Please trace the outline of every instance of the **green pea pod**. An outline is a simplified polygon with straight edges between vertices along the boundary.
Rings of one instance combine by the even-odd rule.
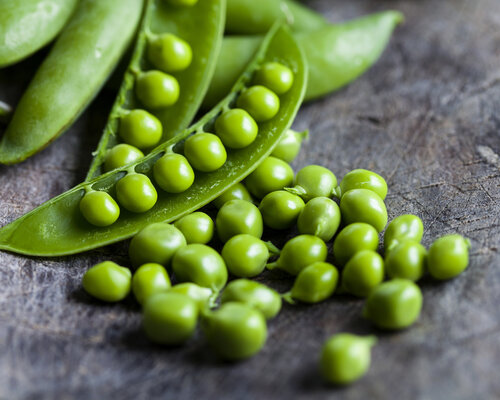
[[[148,0],[143,21],[129,68],[126,73],[121,87],[96,151],[86,179],[90,180],[103,173],[102,167],[107,151],[119,142],[117,135],[120,115],[125,109],[141,108],[141,104],[137,99],[133,90],[137,72],[150,66],[145,56],[148,32],[155,34],[173,33],[189,43],[192,49],[194,56],[190,66],[186,70],[174,73],[180,87],[180,97],[173,106],[156,110],[149,110],[162,122],[163,130],[162,143],[169,139],[187,127],[195,115],[207,90],[215,68],[216,59],[221,47],[225,14],[225,0],[204,0],[191,7],[177,7],[161,0]]]
[[[24,0],[22,1],[4,1],[0,2],[0,14],[1,18],[0,31],[0,68],[13,64],[29,56],[41,48],[54,39],[64,26],[70,17],[78,2],[77,0]]]
[[[209,203],[234,184],[241,181],[269,155],[293,121],[304,96],[307,80],[307,66],[301,49],[286,29],[275,27],[270,31],[253,60],[248,66],[228,96],[193,126],[166,142],[143,159],[122,169],[113,170],[87,183],[83,183],[47,202],[0,230],[0,249],[28,255],[51,256],[59,256],[77,253],[96,248],[131,237],[144,227],[152,223],[161,221],[170,222],[190,213]],[[183,193],[171,194],[162,191],[158,191],[158,201],[149,211],[142,213],[132,213],[122,208],[119,219],[110,226],[100,228],[92,225],[85,220],[79,209],[79,203],[87,190],[99,190],[114,194],[116,183],[128,173],[138,172],[151,175],[154,163],[167,152],[182,147],[184,139],[193,134],[212,130],[217,116],[232,105],[238,95],[251,81],[253,74],[264,62],[279,61],[294,72],[294,82],[290,90],[280,97],[280,109],[273,119],[259,124],[259,132],[254,142],[245,148],[236,150],[227,149],[227,160],[223,166],[214,172],[204,173],[197,173],[193,185]]]
[[[16,108],[11,121],[0,143],[0,163],[11,164],[20,162],[43,149],[70,127],[73,122],[97,93],[118,62],[133,36],[140,18],[143,4],[143,0],[81,0],[74,14],[64,29],[47,57],[38,70]]]
[[[394,29],[403,19],[402,13],[395,11],[387,11],[373,14],[338,25],[330,25],[315,31],[298,33],[294,35],[304,50],[309,67],[309,77],[305,100],[310,100],[323,96],[344,86],[355,79],[367,70],[379,57],[386,46]],[[224,39],[214,76],[202,106],[206,108],[210,107],[227,93],[253,54],[261,41],[260,37],[229,37]]]

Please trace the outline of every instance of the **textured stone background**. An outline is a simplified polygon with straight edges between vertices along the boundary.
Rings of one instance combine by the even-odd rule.
[[[199,335],[190,345],[179,349],[164,349],[149,344],[141,334],[139,309],[131,300],[111,307],[91,300],[80,288],[80,279],[85,270],[96,262],[109,258],[126,263],[125,246],[117,245],[82,255],[57,259],[28,258],[0,252],[0,399],[86,399],[90,398],[149,399],[159,398],[192,399],[316,398],[483,399],[500,398],[498,367],[500,360],[500,259],[499,255],[500,129],[500,3],[496,0],[318,0],[307,3],[335,22],[391,7],[403,11],[407,19],[376,66],[356,82],[340,92],[303,107],[294,126],[311,129],[311,137],[294,166],[298,167],[313,162],[327,166],[341,176],[351,169],[359,167],[377,170],[388,179],[390,191],[387,201],[390,217],[403,213],[415,213],[423,218],[426,229],[424,245],[443,233],[458,232],[470,238],[473,246],[470,268],[458,278],[447,283],[422,282],[425,305],[419,322],[407,331],[392,334],[380,333],[370,372],[362,381],[348,388],[332,389],[323,384],[316,371],[319,348],[326,337],[337,332],[374,333],[373,329],[360,316],[362,301],[340,296],[313,307],[286,307],[269,325],[269,341],[261,353],[249,361],[234,365],[217,362]],[[0,168],[0,225],[4,225],[83,179],[114,94],[107,89],[64,137],[22,165]],[[39,55],[17,67],[0,71],[1,98],[16,102]],[[282,291],[292,283],[282,275],[269,273],[261,279]]]

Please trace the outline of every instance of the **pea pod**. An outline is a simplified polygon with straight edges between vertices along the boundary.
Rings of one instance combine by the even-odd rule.
[[[21,1],[4,1],[0,2],[0,13],[2,21],[0,25],[0,67],[4,67],[18,62],[32,54],[55,38],[70,17],[78,2],[77,0],[25,0]]]
[[[355,79],[367,70],[380,56],[389,41],[392,31],[403,19],[402,13],[395,11],[386,11],[362,17],[342,24],[329,25],[315,31],[296,33],[295,37],[304,50],[309,67],[309,77],[305,100],[310,100],[323,96],[344,86]],[[223,44],[214,75],[202,107],[207,108],[213,105],[227,93],[255,51],[262,39],[258,37],[229,37],[224,39]]]
[[[91,101],[112,71],[127,47],[135,31],[140,18],[143,0],[81,0],[74,14],[54,45],[51,51],[38,70],[16,108],[11,121],[0,143],[0,163],[11,164],[20,162],[41,150],[48,145],[66,130]]]
[[[173,75],[180,87],[180,94],[178,100],[172,106],[149,111],[159,119],[163,126],[161,144],[187,127],[196,113],[207,89],[215,67],[216,58],[221,47],[225,13],[225,0],[209,0],[199,1],[196,5],[188,7],[173,6],[168,2],[157,0],[148,0],[146,4],[146,10],[130,64],[100,140],[87,176],[87,181],[103,173],[103,165],[107,152],[120,141],[117,135],[120,116],[126,110],[143,107],[134,92],[134,85],[139,70],[151,68],[146,55],[148,36],[166,33],[171,33],[183,39],[190,45],[194,56],[188,68]]]
[[[0,230],[0,249],[28,255],[55,256],[78,253],[129,238],[146,226],[154,222],[165,221],[174,221],[198,209],[214,199],[234,184],[241,181],[271,153],[283,134],[290,126],[300,106],[306,88],[307,68],[302,52],[293,38],[285,29],[277,27],[269,33],[255,57],[229,95],[197,123],[179,135],[170,140],[141,160],[122,169],[113,170],[89,182],[81,184],[44,204]],[[108,227],[95,227],[86,221],[79,210],[79,203],[87,190],[98,190],[115,194],[115,184],[129,172],[150,173],[155,162],[169,150],[182,145],[182,141],[192,134],[207,129],[211,129],[217,116],[232,104],[237,96],[250,81],[253,74],[260,64],[271,60],[280,62],[290,68],[294,74],[294,84],[288,92],[280,97],[280,108],[278,114],[271,120],[259,124],[259,134],[253,143],[245,148],[228,152],[227,160],[224,166],[213,172],[198,174],[192,186],[181,194],[169,194],[160,190],[157,203],[149,211],[137,214],[123,209],[118,220]]]

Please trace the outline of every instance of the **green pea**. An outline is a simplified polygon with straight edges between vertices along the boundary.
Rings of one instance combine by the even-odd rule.
[[[195,212],[181,218],[174,223],[174,226],[182,232],[188,244],[194,243],[205,244],[211,241],[214,233],[214,223],[210,216],[202,212]]]
[[[217,170],[226,162],[227,154],[224,146],[221,141],[216,135],[209,133],[199,133],[189,137],[186,141],[184,147],[184,152],[186,157],[194,168],[202,172],[211,172]]]
[[[426,268],[427,254],[427,249],[419,243],[407,241],[399,244],[385,257],[385,266],[387,273],[390,278],[398,278],[407,279],[413,281],[418,281],[424,274]]]
[[[123,207],[132,212],[139,213],[145,212],[151,209],[156,203],[158,196],[155,188],[148,177],[145,175],[137,173],[130,173],[116,183],[116,193],[118,201]]]
[[[136,299],[141,305],[145,303],[148,298],[157,293],[167,291],[171,286],[171,282],[166,270],[161,264],[153,263],[147,263],[137,269],[132,278],[132,290]]]
[[[249,192],[247,188],[241,183],[237,183],[229,188],[213,201],[212,204],[216,207],[220,209],[224,204],[231,200],[244,200],[252,203],[253,201],[252,197]]]
[[[166,0],[168,3],[174,6],[185,7],[190,7],[195,5],[198,1],[199,0]]]
[[[422,220],[416,215],[407,214],[405,215],[401,215],[392,220],[388,225],[384,235],[384,243],[385,251],[387,252],[400,243],[405,241],[420,242],[422,238],[424,229]]]
[[[295,178],[293,188],[287,188],[287,190],[300,196],[306,201],[308,201],[316,197],[331,197],[335,192],[337,184],[337,180],[334,174],[328,169],[318,165],[310,165],[299,170]]]
[[[228,272],[223,259],[214,249],[202,244],[190,244],[180,248],[175,254],[172,261],[172,268],[178,282],[192,282],[200,286],[209,288],[215,291],[220,291],[226,284],[228,277]]]
[[[281,95],[287,92],[293,85],[294,75],[290,68],[278,62],[268,62],[261,66],[255,75],[255,83],[266,87],[278,95]]]
[[[122,143],[117,145],[112,148],[106,153],[105,162],[104,166],[106,171],[110,171],[114,169],[122,167],[135,162],[143,158],[144,154],[137,148],[128,144]]]
[[[383,200],[385,199],[388,190],[386,181],[377,173],[364,169],[356,169],[349,172],[345,175],[340,183],[340,192],[343,194],[352,189],[367,189],[374,192]]]
[[[195,177],[194,171],[186,158],[182,154],[167,153],[155,162],[153,170],[154,179],[161,188],[167,192],[172,193],[181,193],[188,189],[193,184]]]
[[[374,251],[368,250],[362,250],[354,255],[347,263],[342,272],[342,290],[359,297],[367,297],[372,290],[383,282],[384,276],[384,262],[381,256]]]
[[[215,293],[209,288],[203,287],[191,282],[185,282],[174,285],[169,290],[169,291],[182,294],[187,296],[196,302],[200,311],[205,310],[207,306],[212,306],[213,300]]]
[[[292,184],[294,176],[293,170],[289,164],[277,158],[270,156],[263,161],[245,180],[245,184],[249,191],[257,198],[262,199],[267,194],[274,191],[280,190]]]
[[[265,243],[260,239],[248,234],[239,234],[230,238],[225,244],[222,250],[221,254],[230,273],[237,277],[246,278],[258,276],[264,270],[269,257],[269,250]]]
[[[338,270],[332,265],[325,262],[316,262],[303,269],[297,276],[290,292],[284,295],[284,299],[293,303],[293,300],[298,300],[307,303],[318,303],[327,299],[333,294],[337,286],[338,280]]]
[[[344,385],[349,384],[361,378],[368,371],[371,361],[371,349],[376,342],[375,336],[368,336],[364,337],[351,334],[342,333],[330,337],[322,348],[320,364],[320,369],[323,376],[328,382],[339,385]]]
[[[177,102],[180,93],[179,84],[176,78],[161,71],[155,70],[145,72],[141,72],[138,76],[136,82],[136,94],[138,98],[145,107],[149,109],[157,109],[169,107]]]
[[[82,280],[82,284],[85,291],[92,296],[100,300],[108,302],[117,302],[122,300],[127,296],[130,291],[131,285],[131,273],[128,268],[122,267],[115,263],[110,261],[105,261],[94,266],[85,272]]]
[[[420,288],[413,281],[402,279],[395,279],[383,283],[374,289],[367,298],[363,311],[363,315],[379,328],[392,330],[403,329],[413,324],[419,317],[421,311],[423,299]]]
[[[337,231],[340,224],[341,218],[340,210],[337,204],[332,200],[326,197],[316,197],[306,203],[297,220],[297,225],[299,233],[304,234],[310,234],[320,238],[326,242],[332,239]]]
[[[372,225],[380,233],[385,227],[388,219],[387,212],[384,202],[375,192],[367,189],[353,189],[343,194],[340,203],[340,208],[343,221],[346,225],[356,222],[364,222]]]
[[[231,200],[223,205],[220,209],[216,217],[216,228],[218,235],[222,242],[226,242],[232,237],[239,234],[248,234],[261,239],[263,232],[263,221],[262,216],[258,208],[253,204],[244,200]]]
[[[149,225],[143,229],[131,240],[129,248],[129,256],[133,265],[137,267],[147,263],[157,263],[166,267],[170,266],[171,260],[178,249],[186,245],[186,241],[181,231],[171,224],[163,223],[155,223]]]
[[[278,158],[290,164],[297,156],[301,148],[302,141],[308,137],[308,131],[298,132],[291,129],[288,129],[283,135],[275,148],[271,154],[271,156]]]
[[[333,252],[337,265],[345,265],[352,256],[358,252],[364,250],[370,250],[374,251],[378,248],[379,238],[378,233],[374,227],[366,223],[358,222],[345,226],[337,236],[334,241],[333,248]]]
[[[280,106],[280,101],[277,95],[273,92],[265,87],[260,85],[256,85],[246,89],[241,93],[237,100],[237,106],[245,110],[258,122],[264,122],[270,120],[278,113]]]
[[[199,312],[196,302],[189,297],[182,294],[168,291],[153,295],[145,303],[143,309],[143,326],[147,337],[153,342],[165,345],[179,345],[185,342],[193,336],[196,328]]]
[[[429,248],[428,261],[428,268],[429,272],[434,279],[445,280],[456,277],[467,268],[469,261],[469,255],[470,241],[457,234],[452,234],[441,237],[433,242]]]
[[[217,310],[205,316],[202,325],[208,343],[221,358],[233,361],[245,359],[254,355],[261,350],[265,343],[267,338],[267,330],[266,321],[262,313],[253,307],[242,303],[234,302],[229,302],[224,304]]]
[[[226,147],[238,149],[246,147],[252,143],[256,139],[258,132],[258,126],[254,119],[244,110],[236,108],[224,112],[216,119],[215,128],[216,133]]]
[[[85,194],[80,202],[79,207],[81,212],[87,221],[93,225],[101,227],[108,226],[114,223],[118,218],[120,214],[120,208],[113,198],[108,193],[101,191],[90,191]]]
[[[253,307],[262,313],[267,320],[273,318],[280,312],[282,300],[279,294],[274,290],[260,283],[246,279],[238,279],[229,283],[221,295],[221,304],[232,302],[237,302],[246,304]]]
[[[145,149],[150,148],[158,144],[161,139],[163,130],[161,122],[152,114],[144,110],[136,109],[126,113],[125,115],[121,117],[119,134],[126,143],[141,149]]]
[[[299,235],[289,240],[284,246],[277,261],[274,262],[267,265],[267,268],[271,270],[277,268],[285,271],[292,275],[297,275],[305,268],[315,262],[321,262],[326,260],[327,254],[327,248],[323,240],[315,236],[309,235]]]
[[[170,33],[160,35],[151,37],[148,42],[147,54],[150,62],[159,69],[165,72],[175,72],[185,70],[191,64],[192,58],[192,50],[190,45],[182,39]]]
[[[292,227],[296,222],[299,215],[304,207],[304,201],[299,196],[282,190],[281,190],[268,193],[262,200],[259,206],[259,209],[262,215],[264,223],[267,227],[274,229],[286,229]]]

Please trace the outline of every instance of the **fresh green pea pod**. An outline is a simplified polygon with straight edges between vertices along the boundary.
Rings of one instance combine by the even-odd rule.
[[[32,54],[47,44],[56,37],[69,19],[79,0],[25,0],[21,1],[0,1],[0,14],[1,18],[0,31],[0,68],[16,63]]]
[[[85,182],[49,201],[0,230],[0,249],[28,255],[55,256],[78,253],[123,240],[132,236],[149,224],[162,221],[167,222],[174,221],[198,209],[213,200],[234,184],[241,181],[271,153],[283,134],[290,126],[302,101],[307,81],[307,66],[302,52],[296,42],[286,29],[275,27],[266,38],[256,56],[228,96],[198,122],[161,146],[143,159],[122,169],[113,170],[89,182]],[[278,114],[271,120],[259,124],[259,133],[254,142],[246,148],[228,152],[226,163],[216,171],[197,175],[193,185],[183,193],[173,194],[160,191],[155,206],[143,213],[133,213],[124,209],[117,220],[112,225],[100,228],[92,225],[85,220],[79,209],[79,204],[87,190],[100,190],[114,195],[116,183],[128,173],[140,173],[151,174],[154,163],[168,151],[172,151],[182,146],[183,140],[192,134],[213,128],[215,120],[222,110],[228,109],[245,86],[250,84],[253,74],[261,64],[272,60],[277,60],[290,68],[294,74],[294,82],[290,90],[280,97],[280,108]]]
[[[39,68],[16,108],[11,121],[0,143],[0,164],[14,164],[22,161],[46,147],[69,127],[97,93],[118,62],[133,36],[140,18],[143,4],[143,0],[81,0],[74,14],[60,35],[47,57]]]
[[[148,0],[146,4],[146,10],[130,64],[111,112],[97,148],[86,179],[90,180],[103,173],[103,165],[108,150],[120,142],[118,135],[120,116],[127,110],[144,107],[137,98],[134,88],[139,71],[151,69],[151,65],[147,57],[148,36],[166,33],[171,33],[185,40],[192,49],[193,57],[189,67],[184,70],[172,73],[179,85],[180,91],[179,97],[175,103],[169,107],[149,110],[161,123],[163,127],[161,143],[171,138],[189,125],[197,111],[207,89],[215,68],[216,59],[221,46],[225,13],[225,0],[209,0],[199,1],[196,5],[188,7],[178,7],[161,0]]]
[[[386,11],[362,17],[342,24],[329,25],[316,31],[296,33],[294,35],[304,50],[309,67],[309,77],[305,100],[310,100],[323,96],[344,86],[355,79],[367,70],[380,56],[386,46],[395,27],[403,21],[403,15],[397,11]],[[214,75],[202,107],[207,108],[212,106],[228,92],[260,43],[261,38],[255,37],[228,37],[224,39],[223,44]]]

